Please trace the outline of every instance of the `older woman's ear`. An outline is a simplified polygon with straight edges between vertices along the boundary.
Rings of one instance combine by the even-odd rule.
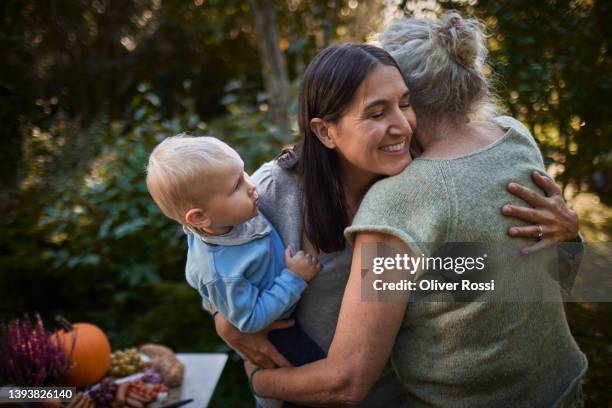
[[[310,122],[310,129],[317,137],[322,144],[329,149],[335,149],[336,145],[334,140],[332,136],[333,130],[329,124],[320,118],[313,118]]]

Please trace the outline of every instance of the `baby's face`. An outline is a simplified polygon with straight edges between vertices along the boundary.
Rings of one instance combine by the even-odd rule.
[[[244,170],[244,165],[242,161],[237,162],[228,166],[218,178],[215,182],[216,188],[206,206],[206,213],[212,220],[211,228],[217,229],[234,226],[240,224],[257,215],[258,199],[258,195],[255,186],[248,175]]]

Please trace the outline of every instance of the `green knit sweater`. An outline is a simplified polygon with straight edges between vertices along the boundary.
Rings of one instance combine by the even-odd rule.
[[[514,406],[552,406],[563,398],[586,372],[587,362],[570,333],[559,294],[544,287],[546,265],[555,254],[539,253],[526,256],[504,249],[490,256],[498,286],[526,289],[536,295],[548,291],[546,298],[554,302],[500,302],[484,297],[485,301],[458,303],[442,298],[440,302],[413,302],[409,304],[392,352],[391,361],[408,395],[410,406],[471,407]],[[521,203],[506,191],[507,182],[514,181],[535,188],[529,176],[533,170],[544,170],[541,154],[530,132],[517,121],[508,117],[499,117],[494,121],[507,131],[503,138],[484,148],[464,156],[447,159],[418,158],[399,175],[379,181],[367,193],[351,226],[344,232],[349,240],[359,231],[381,232],[397,236],[417,255],[432,255],[444,242],[512,243],[505,230],[514,222],[506,219],[499,213],[503,203]]]

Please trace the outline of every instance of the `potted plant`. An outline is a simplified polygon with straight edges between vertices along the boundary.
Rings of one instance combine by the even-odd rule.
[[[70,367],[70,358],[64,353],[64,343],[46,330],[40,316],[37,312],[33,321],[28,315],[24,315],[23,319],[16,319],[1,327],[0,336],[0,383],[14,386],[33,387],[50,386],[56,380],[67,373]]]

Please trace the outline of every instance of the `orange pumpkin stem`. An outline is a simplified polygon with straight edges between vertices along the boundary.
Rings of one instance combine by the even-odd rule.
[[[73,330],[73,326],[71,322],[67,319],[64,317],[60,315],[56,315],[55,318],[56,323],[67,332],[69,332]]]

